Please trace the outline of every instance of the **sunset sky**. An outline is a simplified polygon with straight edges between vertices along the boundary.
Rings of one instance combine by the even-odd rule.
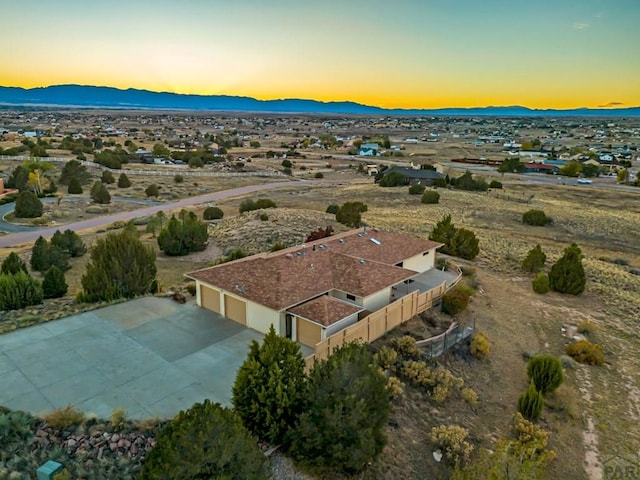
[[[346,100],[386,107],[421,108],[458,107],[517,104],[537,108],[560,108],[640,105],[640,0],[243,0],[2,0],[0,7],[0,85],[30,87],[72,83],[186,93],[241,95],[263,99],[306,98],[321,100]]]

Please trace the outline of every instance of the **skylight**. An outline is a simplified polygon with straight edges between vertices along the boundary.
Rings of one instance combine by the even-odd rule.
[[[371,237],[373,238],[370,238],[370,241],[376,245],[380,246],[383,243],[381,242],[375,238]]]

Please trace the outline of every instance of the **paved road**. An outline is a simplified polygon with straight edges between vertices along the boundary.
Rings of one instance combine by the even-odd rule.
[[[44,227],[29,225],[24,225],[7,222],[3,219],[6,215],[14,211],[15,203],[10,203],[8,204],[0,205],[0,232],[14,233],[40,230]],[[159,205],[164,203],[145,199],[121,197],[112,197],[112,201],[117,202],[125,202],[146,205]],[[92,200],[87,196],[81,196],[77,197],[64,197],[64,203],[82,201],[86,202]],[[58,201],[58,198],[49,197],[41,199],[42,203],[53,203]]]
[[[344,180],[311,181],[301,180],[297,182],[287,181],[246,186],[184,199],[175,202],[152,206],[127,212],[94,218],[61,226],[43,228],[34,231],[20,232],[0,237],[0,248],[10,247],[35,241],[40,236],[48,238],[62,227],[76,231],[91,228],[96,228],[108,225],[116,221],[127,221],[135,218],[154,214],[160,211],[166,211],[224,199],[231,197],[243,195],[285,187],[306,187],[320,184],[345,183]]]

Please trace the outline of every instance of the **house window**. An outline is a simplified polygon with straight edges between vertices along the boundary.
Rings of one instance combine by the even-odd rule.
[[[355,301],[356,299],[356,297],[354,295],[348,294],[347,293],[346,298],[351,301]]]

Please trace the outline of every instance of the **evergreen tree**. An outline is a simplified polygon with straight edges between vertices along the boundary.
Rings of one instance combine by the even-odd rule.
[[[542,393],[537,390],[533,381],[531,381],[527,390],[518,398],[517,407],[520,414],[527,419],[533,421],[537,421],[541,415],[544,405],[544,399]]]
[[[28,187],[28,174],[29,172],[24,166],[20,165],[14,169],[12,173],[8,179],[6,184],[7,188],[17,189],[20,191],[26,190]]]
[[[362,222],[361,214],[368,211],[368,206],[361,202],[346,202],[339,208],[336,214],[336,220],[340,223],[353,228],[358,228],[361,226]]]
[[[107,189],[102,182],[96,181],[92,187],[91,193],[91,197],[94,202],[100,204],[109,204],[111,201],[111,197]]]
[[[455,226],[453,225],[451,215],[446,215],[434,226],[429,236],[430,240],[444,244],[440,249],[440,252],[451,255],[455,254],[451,247],[451,242],[457,230]]]
[[[127,226],[124,230],[118,233],[111,233],[98,240],[91,250],[89,263],[81,280],[83,291],[79,296],[79,300],[92,302],[99,301],[109,301],[120,298],[130,298],[152,292],[157,288],[156,276],[155,253],[152,247],[147,247],[140,241],[138,232],[135,227]]]
[[[0,273],[8,275],[12,275],[16,274],[21,271],[28,273],[26,265],[15,252],[11,252],[3,262],[0,268]]]
[[[536,390],[545,395],[556,390],[564,381],[562,365],[560,358],[549,354],[540,354],[529,359],[527,366],[527,373],[529,378],[535,386]]]
[[[43,297],[42,285],[22,270],[17,273],[12,275],[0,274],[0,311],[5,310],[15,310],[42,303]]]
[[[206,224],[199,220],[194,213],[184,210],[179,214],[180,219],[173,216],[167,223],[158,236],[158,244],[161,250],[166,254],[170,256],[177,256],[186,255],[195,251],[201,251],[206,248],[208,240],[208,233]]]
[[[101,175],[101,182],[104,184],[111,184],[115,183],[115,179],[113,175],[110,171],[106,170],[104,170]]]
[[[479,253],[479,241],[473,231],[462,228],[456,230],[455,235],[451,238],[450,249],[455,256],[468,260],[474,259]]]
[[[149,185],[145,190],[145,193],[147,197],[158,197],[160,193],[160,187],[155,184],[151,184],[153,185]]]
[[[41,272],[45,272],[50,267],[50,263],[48,257],[49,250],[49,246],[47,240],[40,236],[35,242],[32,248],[31,256],[30,261],[30,265],[33,270]]]
[[[582,261],[583,256],[580,248],[574,243],[565,249],[563,255],[552,267],[548,276],[551,289],[557,292],[578,295],[584,292],[586,284],[586,277]]]
[[[67,253],[72,257],[80,257],[86,253],[86,246],[82,239],[74,231],[67,229],[62,234],[59,230],[55,232],[51,239],[51,244],[60,248],[63,252]]]
[[[66,295],[68,288],[63,271],[53,265],[46,273],[42,285],[44,296],[44,298],[59,298]]]
[[[72,177],[69,182],[68,189],[69,190],[67,190],[69,194],[82,194],[83,192],[82,186],[80,182],[76,177]]]
[[[295,423],[304,406],[306,378],[304,373],[305,363],[298,344],[288,339],[277,335],[272,324],[261,345],[254,340],[251,344],[248,356],[238,372],[233,388],[232,402],[243,423],[250,431],[261,439],[275,445],[285,443],[286,435]]]
[[[75,178],[80,185],[86,185],[91,179],[91,175],[86,166],[77,160],[70,160],[64,165],[58,182],[63,185],[71,185],[71,181]]]
[[[532,273],[537,273],[543,270],[544,266],[546,262],[546,254],[542,250],[538,243],[533,249],[529,250],[526,257],[522,263],[522,270]]]
[[[118,188],[128,188],[132,185],[125,173],[121,173],[118,179]]]
[[[180,413],[166,425],[157,437],[155,447],[146,454],[139,480],[191,480],[196,479],[261,480],[270,478],[270,469],[265,457],[258,447],[255,440],[242,425],[238,416],[231,410],[224,408],[219,404],[205,400]]]
[[[373,356],[366,345],[351,343],[336,349],[328,359],[315,364],[309,378],[308,405],[300,416],[289,452],[301,463],[320,470],[353,474],[361,471],[380,454],[386,442],[384,431],[390,409],[390,396],[385,375],[373,363]]]
[[[24,190],[18,196],[15,203],[15,209],[14,213],[17,218],[36,218],[42,216],[44,210],[43,205],[39,198],[32,191]]]

